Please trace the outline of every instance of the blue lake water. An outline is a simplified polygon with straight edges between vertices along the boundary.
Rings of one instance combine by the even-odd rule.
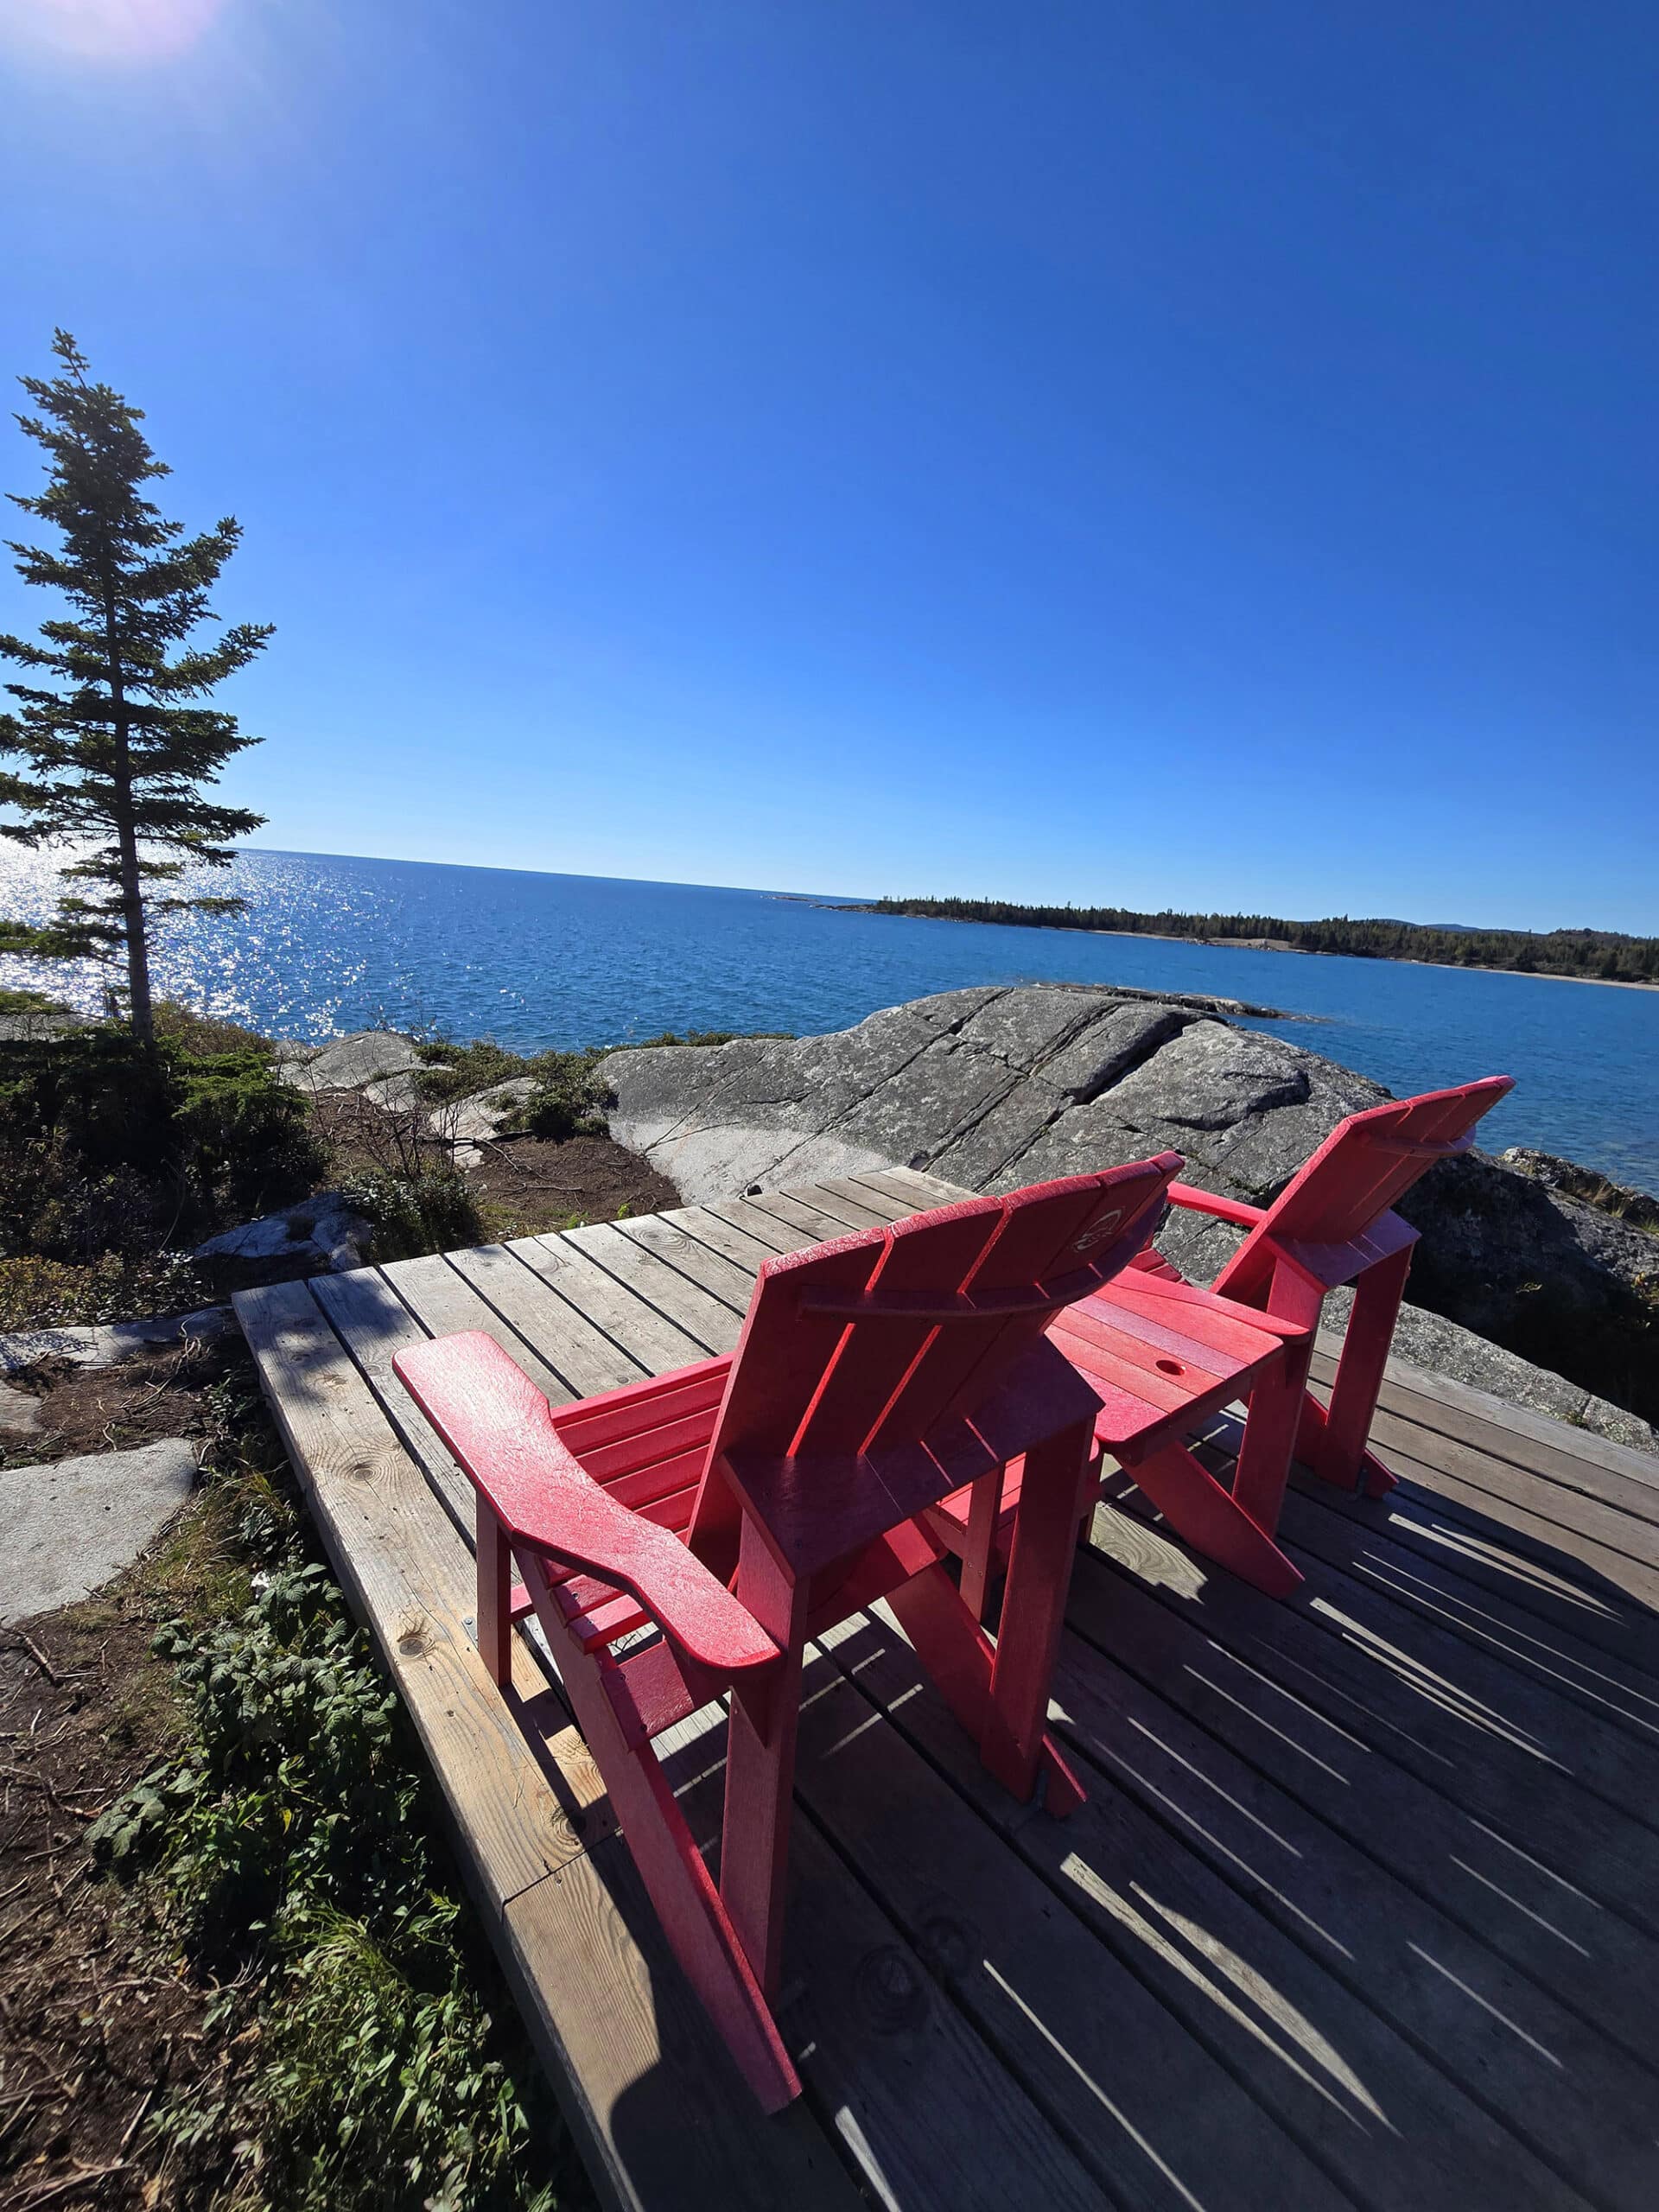
[[[1053,980],[1224,994],[1318,1019],[1256,1023],[1362,1071],[1402,1094],[1497,1071],[1517,1077],[1517,1091],[1483,1127],[1487,1144],[1532,1143],[1659,1192],[1659,993],[1492,973],[1214,948],[1184,943],[838,912],[794,897],[751,891],[260,851],[245,853],[212,887],[245,897],[250,911],[234,920],[181,919],[164,936],[156,965],[162,993],[275,1035],[304,1039],[377,1023],[495,1039],[518,1050],[634,1039],[669,1029],[827,1031],[925,993],[978,983]],[[42,858],[0,849],[0,913],[44,914],[55,886]],[[37,979],[93,1007],[99,992],[91,978],[26,977],[22,963],[0,960],[0,982]]]

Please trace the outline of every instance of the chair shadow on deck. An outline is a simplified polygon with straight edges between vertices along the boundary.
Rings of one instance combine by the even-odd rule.
[[[1656,2200],[1654,2054],[1659,2040],[1659,1615],[1578,1555],[1407,1484],[1384,1502],[1296,1492],[1284,1529],[1308,1580],[1291,1601],[1273,1602],[1169,1541],[1135,1492],[1102,1506],[1076,1575],[1051,1720],[1086,1766],[1090,1803],[1060,1826],[1007,1802],[983,1775],[889,1622],[867,1615],[818,1655],[799,1777],[802,1809],[896,1924],[908,1958],[998,2050],[1103,2177],[1135,2161],[1151,2185],[1210,2204],[1251,2202],[1258,2120],[1278,2124],[1280,2201],[1318,2202],[1326,2178],[1367,2206],[1560,2202],[1565,2189],[1635,2211]],[[1172,2086],[1209,2056],[1247,2095],[1194,2126],[1192,2103]],[[1129,1984],[1156,1999],[1155,2018],[1124,2006]]]

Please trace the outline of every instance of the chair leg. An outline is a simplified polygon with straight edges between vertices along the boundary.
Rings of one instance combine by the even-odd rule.
[[[1124,1470],[1172,1527],[1198,1552],[1272,1597],[1287,1598],[1302,1583],[1303,1576],[1228,1490],[1213,1479],[1185,1447],[1172,1440]]]
[[[997,1532],[1006,1470],[999,1468],[976,1479],[970,1488],[969,1521],[962,1558],[960,1587],[963,1601],[977,1621],[983,1618],[987,1592],[996,1569]]]
[[[512,1626],[510,1611],[512,1557],[499,1520],[481,1494],[476,1497],[476,1532],[475,1560],[477,1582],[476,1626],[478,1649],[491,1678],[499,1688],[508,1687],[512,1674]]]
[[[627,1846],[671,1946],[690,1982],[765,2112],[777,2112],[799,2094],[800,2084],[754,1974],[649,1741],[629,1745],[603,1681],[606,1661],[580,1649],[551,1602],[544,1571],[533,1554],[519,1562],[539,1620],[557,1658],[562,1682],[579,1728],[604,1781]]]
[[[889,1593],[886,1601],[922,1665],[963,1730],[976,1743],[982,1743],[990,1700],[995,1647],[969,1610],[943,1566],[935,1564]],[[1053,1817],[1063,1818],[1085,1801],[1085,1791],[1052,1737],[1044,1735],[1040,1762],[1047,1781],[1043,1808]]]
[[[1232,1497],[1258,1529],[1271,1538],[1276,1532],[1303,1406],[1313,1340],[1287,1343],[1275,1370],[1259,1378],[1249,1394],[1245,1426],[1232,1487]]]
[[[764,1994],[774,1999],[781,1980],[784,1899],[808,1586],[790,1581],[760,1541],[753,1522],[744,1521],[735,1593],[786,1656],[760,1686],[734,1683],[730,1700],[720,1897]]]
[[[1092,1478],[1093,1423],[1090,1421],[1063,1430],[1027,1452],[1013,1537],[981,1757],[989,1771],[1017,1796],[1027,1800],[1034,1790],[1042,1758],[1047,1698],[1063,1625],[1085,1485]]]
[[[1363,1474],[1366,1494],[1376,1497],[1395,1486],[1395,1477],[1365,1449],[1412,1257],[1410,1246],[1366,1269],[1358,1279],[1335,1383],[1313,1467],[1322,1479],[1344,1488],[1353,1489]]]

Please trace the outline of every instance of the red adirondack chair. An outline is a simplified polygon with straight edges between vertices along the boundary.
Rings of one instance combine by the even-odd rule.
[[[1304,1578],[1274,1540],[1293,1455],[1332,1483],[1384,1495],[1395,1479],[1366,1445],[1417,1232],[1390,1209],[1435,1161],[1471,1149],[1475,1124],[1514,1087],[1511,1077],[1492,1077],[1348,1116],[1265,1210],[1173,1182],[1171,1202],[1235,1224],[1250,1232],[1208,1290],[1190,1284],[1156,1250],[1143,1251],[1103,1291],[1058,1314],[1049,1333],[1103,1399],[1095,1439],[1193,1548],[1274,1597],[1287,1596]],[[983,1484],[976,1501],[964,1492],[944,1502],[931,1518],[937,1533],[963,1557],[963,1592],[977,1611],[1000,1559],[1018,1473],[995,1498]],[[1352,1281],[1357,1292],[1328,1412],[1306,1389],[1306,1371],[1325,1294]],[[1245,1428],[1231,1489],[1217,1482],[1179,1440],[1237,1398],[1248,1401]]]
[[[1266,1210],[1176,1184],[1168,1193],[1175,1203],[1234,1223],[1250,1232],[1211,1287],[1215,1293],[1271,1315],[1316,1327],[1327,1292],[1353,1283],[1356,1292],[1329,1409],[1306,1395],[1300,1408],[1296,1457],[1326,1480],[1351,1489],[1363,1478],[1368,1496],[1383,1496],[1396,1480],[1366,1444],[1418,1234],[1391,1209],[1437,1161],[1472,1149],[1476,1124],[1515,1087],[1512,1077],[1495,1077],[1357,1113],[1342,1122]],[[1139,1264],[1173,1277],[1177,1272],[1150,1251]]]
[[[1083,1794],[1043,1727],[1098,1401],[1043,1333],[1058,1308],[1103,1285],[1147,1243],[1179,1156],[954,1205],[764,1263],[735,1352],[556,1410],[490,1338],[471,1332],[399,1353],[395,1370],[476,1488],[479,1647],[498,1684],[508,1681],[512,1620],[534,1609],[640,1873],[681,1964],[765,2108],[779,2109],[800,2087],[769,2009],[779,1977],[784,1880],[800,1669],[806,1638],[884,1597],[993,1774],[1023,1799],[1046,1777],[1046,1810],[1063,1815]],[[1014,1519],[1003,1632],[994,1649],[941,1564],[942,1547],[918,1517],[944,1494],[1024,1459],[1022,1496]],[[652,1738],[727,1691],[730,1697],[723,1839],[716,1889],[652,1749]]]

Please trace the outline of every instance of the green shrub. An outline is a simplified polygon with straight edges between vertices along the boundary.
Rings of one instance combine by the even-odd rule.
[[[601,1047],[577,1052],[543,1053],[529,1063],[527,1072],[534,1078],[537,1088],[505,1127],[547,1141],[560,1142],[577,1135],[604,1135],[607,1128],[603,1111],[613,1096],[600,1070],[604,1053]]]
[[[149,1052],[123,1030],[105,1027],[8,1046],[0,1071],[0,1247],[83,1264],[105,1250],[133,1256],[162,1243],[193,1243],[231,1220],[288,1205],[314,1186],[326,1164],[301,1094],[277,1080],[263,1049],[197,1052],[168,1033]]]
[[[191,1262],[181,1255],[163,1253],[134,1257],[105,1251],[90,1262],[79,1265],[29,1255],[0,1259],[0,1331],[95,1325],[151,1313],[185,1310],[207,1302],[208,1291]]]
[[[188,1713],[188,1742],[101,1817],[87,1834],[96,1863],[124,1877],[155,1869],[186,1956],[224,1983],[215,2025],[227,2049],[248,2048],[245,2063],[163,2107],[153,2124],[180,2171],[179,2202],[288,2207],[293,2212],[382,2212],[423,2204],[454,2212],[501,2212],[550,2200],[521,2173],[529,2126],[496,2029],[476,1992],[463,1913],[431,1836],[436,1811],[406,1715],[323,1567],[300,1565],[288,1538],[241,1617],[207,1630],[179,1624],[163,1630],[156,1648],[173,1662]]]
[[[156,1001],[152,1013],[156,1035],[199,1055],[251,1052],[267,1060],[274,1059],[279,1048],[275,1041],[229,1020],[201,1014],[173,1001]]]
[[[773,1032],[738,1033],[718,1031],[690,1031],[682,1033],[666,1031],[615,1049],[636,1050],[672,1046],[709,1048],[740,1039],[793,1040],[794,1033]]]
[[[404,1175],[385,1169],[372,1169],[344,1179],[338,1187],[351,1205],[371,1222],[374,1233],[372,1254],[377,1262],[459,1249],[483,1242],[482,1223],[474,1198],[462,1177],[453,1169],[444,1168]]]
[[[528,1059],[486,1039],[464,1045],[439,1042],[416,1046],[421,1059],[429,1064],[416,1078],[416,1088],[422,1100],[436,1104],[465,1096],[530,1071]]]
[[[325,1170],[327,1156],[311,1128],[303,1095],[275,1077],[265,1057],[247,1052],[206,1056],[180,1052],[175,1055],[171,1075],[171,1123],[184,1174],[215,1204],[244,1217],[272,1211],[307,1193]]]

